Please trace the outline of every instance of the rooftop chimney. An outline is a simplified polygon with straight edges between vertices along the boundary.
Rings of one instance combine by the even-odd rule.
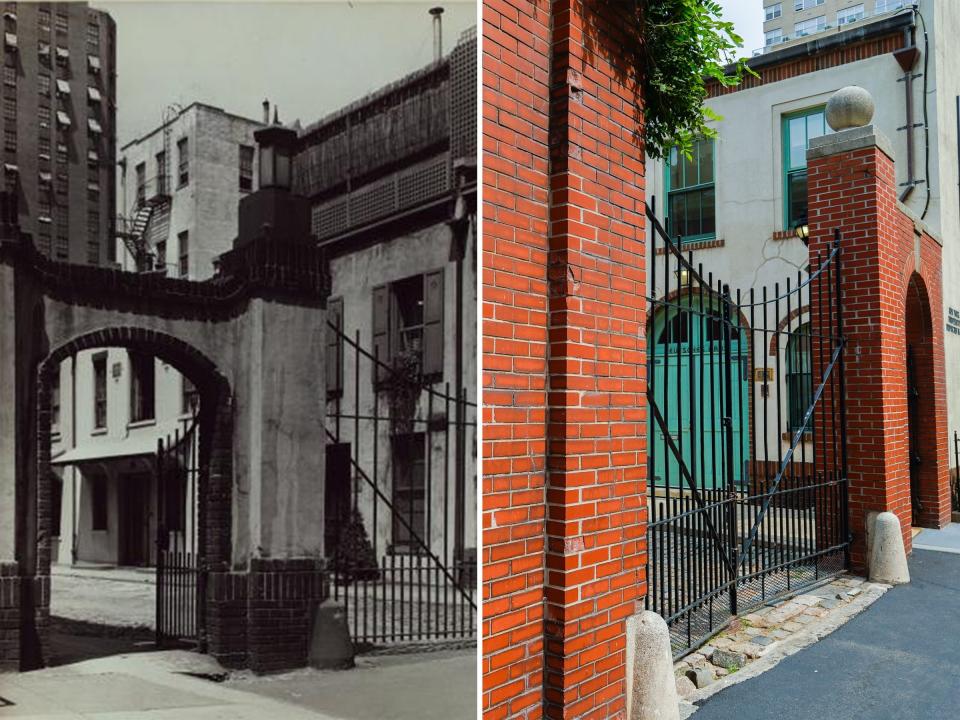
[[[263,125],[270,125],[270,113],[269,115],[270,108],[270,104],[268,99],[264,99],[262,104],[263,112]]]
[[[434,51],[434,61],[442,59],[442,15],[444,11],[443,7],[436,6],[430,9],[429,12],[433,19]]]

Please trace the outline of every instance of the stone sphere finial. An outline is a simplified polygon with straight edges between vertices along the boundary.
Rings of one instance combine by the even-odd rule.
[[[862,87],[856,86],[847,86],[835,92],[828,101],[825,112],[826,121],[832,129],[836,131],[869,125],[872,120],[875,108],[874,101],[870,93]]]

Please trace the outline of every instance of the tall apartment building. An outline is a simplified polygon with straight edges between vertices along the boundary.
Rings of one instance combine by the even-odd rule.
[[[842,31],[865,19],[901,10],[913,4],[907,0],[778,0],[774,2],[763,0],[765,47],[753,53],[758,54],[783,45],[806,42],[811,35]]]
[[[238,204],[242,196],[256,189],[256,154],[253,134],[266,123],[225,112],[219,108],[196,102],[184,108],[168,106],[160,127],[121,146],[118,164],[120,194],[118,227],[122,236],[118,251],[118,260],[125,270],[137,270],[137,253],[142,265],[166,270],[168,276],[204,280],[213,275],[213,259],[231,248],[236,233]]]
[[[5,186],[17,194],[21,228],[32,235],[36,248],[53,259],[78,263],[99,264],[113,260],[115,185],[116,38],[114,20],[105,12],[89,8],[86,3],[8,3],[4,3],[4,63],[2,83],[3,171]]]

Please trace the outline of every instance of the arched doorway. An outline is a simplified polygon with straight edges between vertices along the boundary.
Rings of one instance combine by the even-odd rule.
[[[707,293],[684,294],[658,310],[653,319],[650,340],[651,383],[654,389],[654,400],[685,464],[697,483],[707,489],[723,488],[725,453],[722,426],[724,411],[720,398],[725,394],[725,368],[731,368],[733,479],[738,486],[746,479],[744,469],[746,433],[744,429],[749,417],[749,383],[744,366],[748,365],[748,343],[739,317],[733,317],[729,343],[730,363],[725,362],[724,325],[719,298]],[[665,449],[663,434],[655,423],[650,423],[650,455],[653,487],[682,487],[684,483],[677,455]]]
[[[913,527],[938,527],[938,475],[937,441],[934,424],[929,421],[936,411],[936,396],[934,382],[934,349],[932,319],[926,285],[919,274],[913,273],[907,285],[905,309],[905,356],[907,420],[911,515]]]

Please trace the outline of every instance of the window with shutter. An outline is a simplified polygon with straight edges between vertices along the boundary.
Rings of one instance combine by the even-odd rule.
[[[443,374],[443,357],[444,353],[443,330],[443,298],[444,292],[443,269],[427,273],[424,277],[423,333],[422,348],[422,373],[425,378],[440,379]]]
[[[326,386],[328,399],[343,396],[343,344],[342,340],[343,326],[343,298],[328,300],[327,313],[327,337],[325,362],[326,366]]]

